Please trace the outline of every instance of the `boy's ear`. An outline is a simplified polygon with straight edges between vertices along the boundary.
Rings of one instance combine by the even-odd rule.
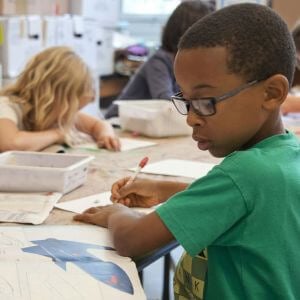
[[[284,75],[278,74],[277,74],[268,78],[264,83],[264,98],[263,107],[268,110],[271,110],[278,109],[282,103],[283,103],[286,98],[289,91],[289,83],[287,79]]]

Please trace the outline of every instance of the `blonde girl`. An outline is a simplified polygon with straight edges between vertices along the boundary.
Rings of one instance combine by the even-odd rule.
[[[72,137],[82,133],[89,135],[99,146],[112,150],[120,150],[120,143],[109,123],[78,111],[84,106],[94,100],[93,81],[89,69],[77,54],[67,47],[52,47],[41,52],[31,59],[14,84],[0,91],[0,151],[15,150],[24,150],[39,151],[53,144],[66,142],[72,144]]]

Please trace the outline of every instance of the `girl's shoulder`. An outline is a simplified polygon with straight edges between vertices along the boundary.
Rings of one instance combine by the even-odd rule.
[[[21,105],[22,104],[18,103],[17,99],[14,98],[16,97],[12,97],[1,95],[0,98],[0,104],[6,106],[8,106],[16,108],[16,109],[21,107]]]
[[[22,127],[21,122],[22,124],[22,109],[21,104],[13,101],[7,96],[0,96],[0,118],[7,118],[12,120],[20,126]]]

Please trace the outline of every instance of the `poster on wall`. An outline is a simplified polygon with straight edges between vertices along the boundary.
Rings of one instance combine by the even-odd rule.
[[[1,270],[0,281],[0,299],[29,300],[54,300],[70,299],[74,300],[93,299],[106,299],[141,300],[146,298],[139,279],[135,264],[130,258],[119,256],[113,247],[109,234],[106,229],[90,225],[42,225],[40,226],[10,226],[0,227],[0,266]]]

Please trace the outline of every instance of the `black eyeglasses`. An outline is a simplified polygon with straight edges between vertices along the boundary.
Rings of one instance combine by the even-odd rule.
[[[210,116],[216,114],[216,104],[221,101],[225,100],[236,95],[245,89],[257,84],[261,80],[254,80],[243,85],[218,97],[205,97],[197,99],[189,100],[183,97],[181,92],[180,92],[172,96],[171,95],[171,99],[178,112],[183,115],[188,115],[191,106],[198,115],[203,116]]]

